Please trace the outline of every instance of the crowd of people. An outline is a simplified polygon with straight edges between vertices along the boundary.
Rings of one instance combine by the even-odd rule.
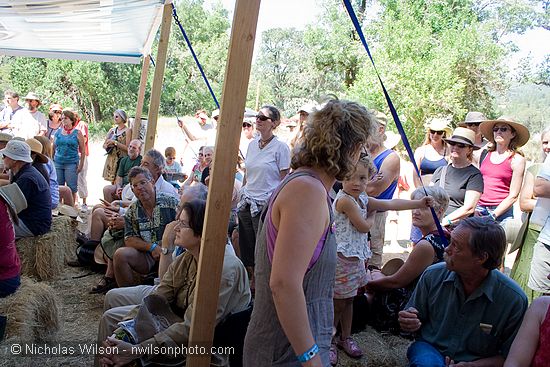
[[[244,366],[292,365],[315,366],[337,365],[339,349],[354,359],[365,354],[351,334],[367,325],[414,339],[407,354],[411,366],[545,366],[550,348],[550,189],[549,128],[541,133],[542,162],[529,167],[520,149],[530,138],[529,129],[509,116],[491,120],[479,112],[469,112],[453,131],[450,120],[435,118],[427,121],[425,142],[414,152],[421,176],[408,183],[400,172],[401,159],[395,148],[399,139],[388,139],[388,117],[354,102],[332,99],[319,105],[308,103],[297,111],[296,122],[285,122],[291,133],[278,136],[283,119],[277,107],[267,105],[244,113],[239,151],[215,323],[253,307],[243,346]],[[131,353],[131,345],[154,348],[188,344],[209,181],[213,167],[219,111],[198,111],[194,121],[178,121],[186,138],[180,147],[143,151],[142,140],[133,139],[126,112],[118,108],[113,114],[114,126],[106,135],[103,199],[89,211],[88,231],[79,235],[80,246],[93,252],[93,259],[73,261],[70,266],[103,265],[104,276],[89,292],[106,295],[98,333],[98,344],[118,347],[119,352],[96,355],[96,366],[125,365],[139,359],[146,363],[180,363],[182,356]],[[38,111],[40,97],[28,92],[25,107],[20,107],[17,94],[8,90],[0,117],[0,227],[7,235],[0,239],[0,297],[14,293],[19,285],[21,268],[15,240],[49,232],[54,208],[60,205],[78,206],[87,213],[88,128],[75,111],[52,103],[48,119]],[[407,259],[382,262],[387,212],[412,209],[411,251]],[[510,244],[520,249],[510,278],[501,271]],[[195,144],[200,149],[192,166],[177,161],[177,152]],[[519,233],[513,231],[513,205],[518,199],[521,210],[528,214]],[[212,355],[216,365],[228,365],[228,355]],[[412,192],[410,200],[397,198],[406,185]]]

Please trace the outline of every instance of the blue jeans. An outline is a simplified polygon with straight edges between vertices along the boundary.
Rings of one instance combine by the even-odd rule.
[[[66,185],[71,189],[72,193],[76,193],[78,186],[78,175],[77,171],[78,167],[78,162],[74,163],[66,163],[62,164],[55,161],[55,165],[57,176],[58,186]]]
[[[426,342],[422,341],[416,341],[410,345],[407,352],[407,357],[409,361],[409,367],[445,367],[445,360],[442,354],[434,347],[430,344]]]
[[[0,280],[0,298],[6,297],[12,294],[16,291],[20,284],[20,276],[18,275],[15,277],[3,280]]]

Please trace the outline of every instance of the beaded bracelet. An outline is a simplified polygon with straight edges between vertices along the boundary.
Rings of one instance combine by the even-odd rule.
[[[317,344],[314,344],[311,348],[302,354],[296,356],[299,362],[303,363],[308,361],[312,359],[319,352],[319,348]]]

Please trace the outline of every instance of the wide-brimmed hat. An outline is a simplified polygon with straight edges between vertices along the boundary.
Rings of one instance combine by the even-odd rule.
[[[215,110],[211,112],[213,113],[211,115],[213,119],[217,117],[219,117],[220,113],[220,110],[218,109]]]
[[[475,111],[471,111],[466,114],[465,120],[462,122],[457,123],[461,127],[465,127],[470,124],[478,124],[482,122],[487,120],[486,116],[483,113]]]
[[[41,99],[36,93],[32,92],[28,92],[28,94],[22,99],[29,100],[38,100],[36,101],[41,102]]]
[[[432,118],[427,121],[426,125],[425,125],[427,130],[441,131],[445,132],[447,136],[451,136],[452,130],[449,125],[450,121],[446,118]]]
[[[62,106],[59,104],[51,104],[49,108],[50,113],[51,112],[56,111],[61,111],[62,113],[63,109]]]
[[[506,124],[512,127],[515,131],[516,137],[515,136],[517,146],[519,147],[525,145],[529,141],[530,135],[529,131],[524,125],[519,122],[515,121],[514,118],[507,116],[502,116],[495,120],[488,120],[481,123],[480,128],[483,136],[493,143],[494,143],[494,137],[493,128],[497,123]]]
[[[16,139],[11,139],[6,145],[4,149],[0,150],[0,155],[8,157],[16,161],[22,161],[28,163],[32,163],[31,150],[28,144],[24,141]]]
[[[83,222],[79,215],[78,210],[71,206],[63,204],[59,204],[57,208],[58,214],[61,215],[67,216],[79,222]]]
[[[385,136],[386,134],[386,139],[384,142],[384,147],[387,149],[392,149],[401,141],[401,137],[399,134],[395,133],[392,131],[386,131]]]
[[[373,109],[368,111],[374,115],[374,116],[377,123],[381,125],[386,126],[388,121],[387,115],[377,110]]]
[[[461,143],[470,146],[475,150],[481,149],[475,143],[475,134],[472,130],[462,127],[457,127],[449,138],[442,138],[446,142],[450,142]]]
[[[18,224],[18,219],[17,214],[23,210],[27,208],[27,203],[26,199],[24,195],[17,184],[13,183],[8,185],[2,186],[0,188],[0,197],[2,197],[8,206],[11,215],[15,223]]]
[[[2,132],[0,132],[0,142],[8,142],[13,139],[13,136],[10,134]]]
[[[29,146],[31,150],[31,152],[36,154],[38,161],[38,162],[43,164],[48,163],[48,157],[43,154],[42,153],[43,146],[42,145],[37,139],[31,138],[25,141]]]
[[[382,274],[389,276],[394,274],[403,266],[404,262],[401,258],[394,258],[385,263],[381,270]]]
[[[308,114],[311,114],[317,106],[317,104],[313,103],[307,103],[303,105],[298,109],[298,113],[302,112],[302,111]]]

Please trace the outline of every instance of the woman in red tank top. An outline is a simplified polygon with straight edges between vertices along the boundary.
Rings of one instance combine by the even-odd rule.
[[[534,300],[526,313],[518,333],[515,338],[503,367],[550,367],[550,296],[543,296]]]
[[[479,201],[478,212],[482,215],[490,215],[500,222],[509,217],[513,217],[513,205],[517,199],[521,189],[525,167],[525,159],[518,148],[524,145],[529,139],[530,134],[526,127],[509,117],[502,116],[495,120],[484,121],[480,126],[483,135],[492,143],[486,155],[482,154],[482,159],[480,167],[484,182],[484,191]]]

